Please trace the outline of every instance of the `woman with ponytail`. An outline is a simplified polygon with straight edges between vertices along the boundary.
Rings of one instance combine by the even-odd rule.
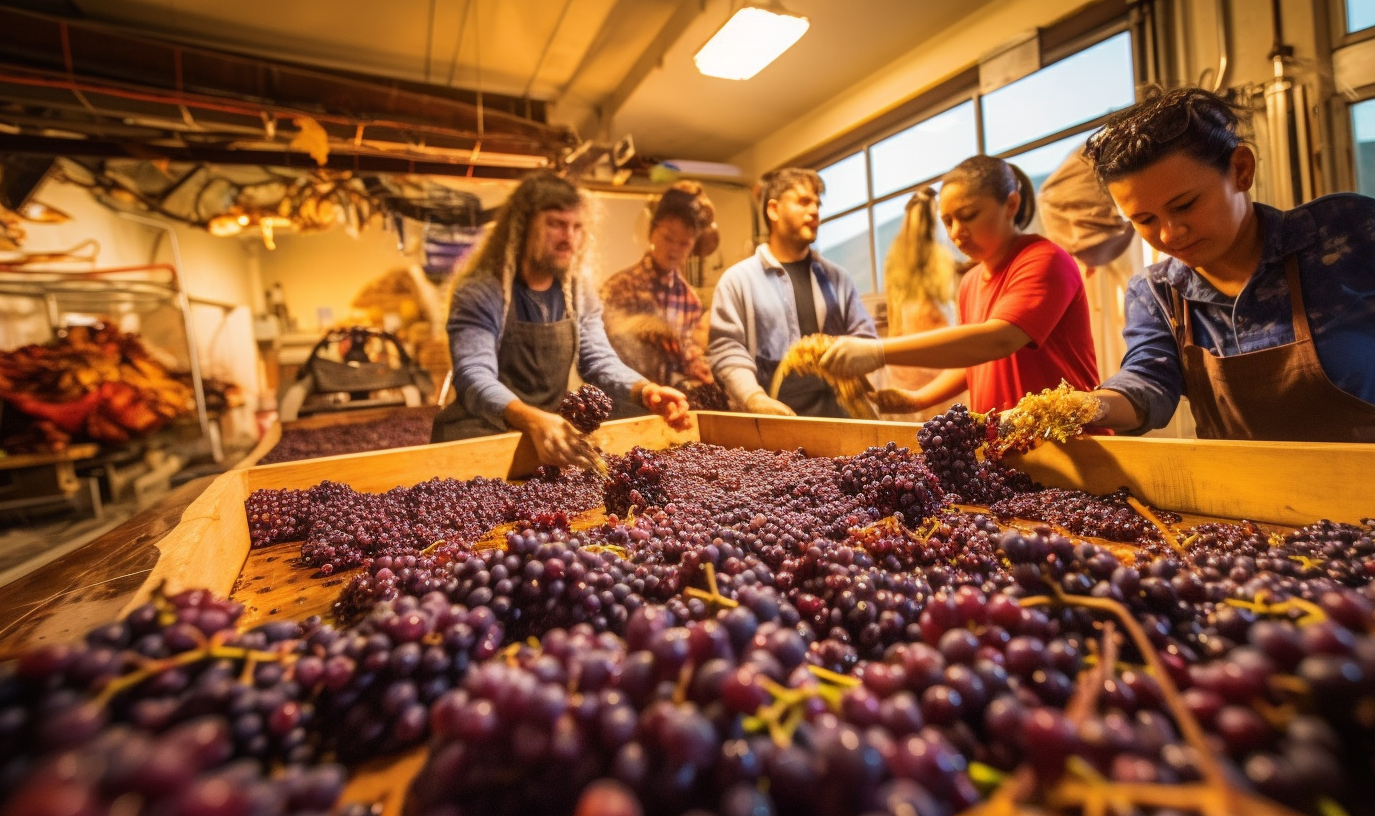
[[[905,393],[906,404],[883,406],[892,411],[920,411],[944,403],[968,388],[971,409],[980,412],[1010,409],[1023,395],[1058,386],[1063,379],[1079,390],[1096,385],[1098,378],[1087,300],[1077,265],[1067,252],[1038,234],[1023,232],[1036,213],[1033,184],[1020,169],[1000,159],[981,155],[969,158],[943,176],[939,198],[939,215],[955,246],[977,264],[962,278],[957,296],[959,325],[910,335],[874,340],[850,337],[838,338],[819,364],[839,377],[861,376],[889,364],[947,369],[928,385]]]

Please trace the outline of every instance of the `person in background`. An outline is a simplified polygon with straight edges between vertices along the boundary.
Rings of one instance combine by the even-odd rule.
[[[884,276],[887,305],[888,336],[895,337],[950,326],[955,320],[954,298],[956,278],[954,261],[948,249],[937,240],[938,219],[936,191],[928,186],[916,191],[907,202],[900,230],[890,247],[884,263]],[[911,390],[928,384],[940,373],[940,369],[891,365],[887,367],[888,384],[896,389]],[[909,415],[912,420],[927,418],[920,413]]]
[[[548,172],[528,176],[511,194],[487,239],[455,285],[448,322],[456,400],[437,415],[431,441],[451,441],[516,429],[529,435],[542,464],[591,466],[596,458],[589,442],[555,411],[566,392],[575,387],[576,376],[597,385],[616,401],[633,400],[680,430],[690,423],[685,397],[676,390],[649,382],[619,360],[605,336],[600,304],[589,280],[584,235],[585,196],[570,181]]]
[[[649,249],[636,264],[611,276],[601,287],[605,324],[610,341],[622,361],[655,383],[680,387],[686,380],[709,384],[713,379],[698,332],[704,312],[700,299],[681,273],[694,254],[704,254],[704,242],[715,238],[714,209],[698,183],[680,181],[664,192],[654,209],[649,226]]]
[[[1027,394],[1058,386],[1063,379],[1079,390],[1097,381],[1097,369],[1086,295],[1078,267],[1066,251],[1038,234],[1022,232],[1035,214],[1034,188],[1022,170],[1000,159],[982,155],[970,157],[945,175],[939,198],[939,215],[956,247],[977,264],[961,280],[958,297],[959,325],[886,340],[845,339],[834,344],[819,362],[837,376],[860,376],[888,364],[948,368],[932,382],[908,394],[907,410],[919,411],[949,400],[967,388],[972,411],[1008,410]]]
[[[823,379],[813,376],[788,376],[783,382],[777,400],[767,394],[775,371],[790,347],[802,337],[815,333],[876,338],[875,327],[848,272],[812,251],[819,224],[819,207],[825,184],[813,170],[786,167],[766,174],[760,181],[759,201],[768,229],[768,239],[753,255],[726,270],[715,289],[710,320],[708,354],[712,370],[737,409],[761,414],[848,417]]]
[[[1199,437],[1265,440],[1375,442],[1375,258],[1375,199],[1348,193],[1329,195],[1287,211],[1252,202],[1249,194],[1256,172],[1256,156],[1238,134],[1238,111],[1223,98],[1198,88],[1181,88],[1154,96],[1115,115],[1090,138],[1084,153],[1122,213],[1150,246],[1169,257],[1129,281],[1126,308],[1126,353],[1120,370],[1095,391],[1106,411],[1099,425],[1135,434],[1166,425],[1183,394],[1188,397]]]

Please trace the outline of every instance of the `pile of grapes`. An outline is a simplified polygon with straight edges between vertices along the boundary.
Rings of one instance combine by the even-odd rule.
[[[425,763],[406,790],[407,816],[503,816],[507,814],[793,816],[953,816],[958,813],[1375,813],[1375,536],[1371,526],[1320,522],[1282,535],[1248,522],[1179,526],[1180,518],[1157,510],[1148,519],[1122,490],[1102,496],[1037,487],[1025,475],[979,455],[988,428],[958,407],[923,427],[920,453],[891,443],[851,457],[809,458],[798,452],[728,450],[703,444],[609,457],[610,477],[544,468],[524,484],[440,479],[374,496],[326,482],[308,490],[255,492],[247,508],[255,545],[300,541],[303,561],[323,573],[353,567],[329,622],[316,619],[237,631],[238,605],[194,592],[158,599],[73,646],[45,646],[0,669],[0,786],[4,815],[362,813],[369,802],[341,802],[345,768],[426,745]]]
[[[422,407],[403,410],[385,418],[349,424],[307,429],[284,429],[280,441],[257,462],[264,465],[322,457],[357,453],[428,444],[437,407]]]

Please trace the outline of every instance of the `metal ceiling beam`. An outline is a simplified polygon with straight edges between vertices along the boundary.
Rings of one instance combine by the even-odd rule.
[[[175,146],[89,139],[68,139],[0,133],[0,153],[111,159],[124,158],[233,165],[249,165],[304,170],[321,169],[310,157],[298,152],[240,149],[206,146]],[[488,179],[518,179],[532,171],[526,168],[478,165],[462,162],[448,162],[427,158],[415,158],[364,153],[345,154],[331,153],[323,168],[360,173],[395,173],[468,177]]]
[[[530,145],[524,152],[554,157],[571,143],[567,131],[495,109],[455,99],[451,89],[420,90],[427,87],[388,81],[370,81],[290,64],[178,44],[106,25],[47,16],[0,6],[0,62],[10,67],[9,74],[30,72],[76,85],[82,83],[152,92],[177,105],[182,100],[255,107],[270,113],[274,107],[313,116],[328,127],[331,123],[348,127],[385,121],[396,127],[464,134],[527,140]]]
[[[652,70],[660,66],[668,50],[675,44],[692,21],[701,14],[705,6],[704,0],[679,0],[672,14],[618,86],[597,106],[599,113],[598,130],[605,130],[615,114]]]

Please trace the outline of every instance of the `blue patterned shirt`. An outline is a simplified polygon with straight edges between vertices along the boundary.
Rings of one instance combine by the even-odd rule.
[[[1230,356],[1295,342],[1284,264],[1286,256],[1297,251],[1304,303],[1319,360],[1333,385],[1365,401],[1375,404],[1375,199],[1351,193],[1328,195],[1286,212],[1255,203],[1263,244],[1260,266],[1235,299],[1223,294],[1182,262],[1172,257],[1153,265],[1129,282],[1125,302],[1126,324],[1123,333],[1127,346],[1121,369],[1101,386],[1125,395],[1146,418],[1137,433],[1167,425],[1185,388],[1177,343],[1169,320],[1170,288],[1178,289],[1190,308],[1194,343],[1219,356]]]

